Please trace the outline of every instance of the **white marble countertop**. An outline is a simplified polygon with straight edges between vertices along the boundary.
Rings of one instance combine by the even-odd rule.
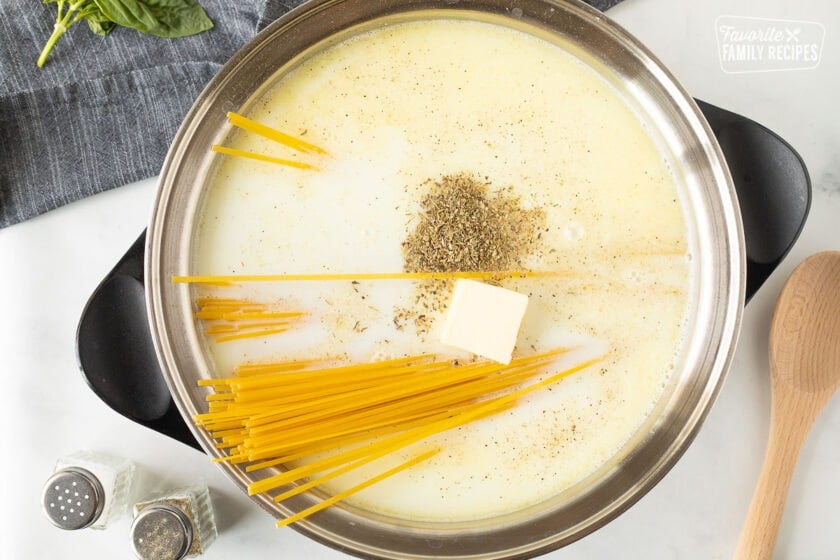
[[[703,1],[629,0],[608,13],[649,46],[694,96],[752,118],[780,134],[801,152],[813,181],[813,204],[808,222],[792,253],[747,307],[739,347],[725,386],[694,443],[667,476],[635,506],[603,529],[545,557],[569,560],[601,558],[688,559],[722,559],[731,557],[763,456],[769,421],[769,383],[766,340],[774,302],[784,280],[798,262],[816,251],[840,248],[840,113],[837,102],[840,85],[840,10],[834,0],[707,0]],[[0,394],[0,422],[5,451],[0,466],[0,557],[12,559],[63,558],[131,558],[126,516],[104,531],[65,532],[51,527],[40,509],[40,490],[58,457],[78,449],[98,450],[129,458],[139,466],[143,487],[183,485],[199,475],[210,485],[222,534],[204,556],[208,559],[248,558],[337,559],[348,557],[305,538],[290,529],[275,529],[271,518],[245,497],[202,454],[126,420],[107,407],[87,387],[78,370],[74,348],[76,324],[88,296],[146,225],[154,193],[153,178],[82,201],[27,222],[0,231],[0,307],[6,315],[0,326],[3,390]],[[776,553],[776,559],[837,559],[840,551],[840,399],[833,400],[824,411],[804,447],[790,493]],[[822,24],[826,34],[820,63],[815,69],[745,74],[724,73],[719,62],[715,18],[728,15],[788,19]]]

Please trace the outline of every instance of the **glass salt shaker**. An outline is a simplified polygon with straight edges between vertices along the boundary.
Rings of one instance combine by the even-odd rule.
[[[44,485],[42,496],[42,506],[49,520],[57,527],[68,530],[76,530],[85,528],[104,529],[108,524],[122,515],[127,509],[129,492],[134,472],[134,465],[130,460],[88,451],[81,451],[60,458],[56,463],[53,473]]]
[[[218,535],[208,488],[204,486],[195,486],[171,492],[166,495],[134,504],[134,520],[131,527],[131,544],[135,554],[140,560],[180,560],[187,557],[203,554]]]

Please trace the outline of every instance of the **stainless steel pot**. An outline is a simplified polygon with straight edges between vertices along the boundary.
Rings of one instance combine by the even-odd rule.
[[[745,247],[734,188],[718,144],[698,107],[654,56],[616,24],[582,3],[545,0],[391,0],[313,0],[272,24],[229,61],[196,101],[176,136],[160,176],[159,189],[147,237],[145,278],[152,336],[172,398],[186,419],[204,409],[203,393],[195,386],[206,361],[193,320],[189,288],[169,282],[172,276],[190,274],[192,240],[205,182],[212,165],[211,145],[220,141],[226,129],[225,114],[259,95],[279,70],[304,52],[357,26],[406,17],[462,17],[493,21],[544,37],[562,39],[582,59],[608,79],[657,129],[653,132],[666,144],[679,168],[674,170],[684,189],[684,204],[694,251],[695,289],[688,346],[670,386],[647,423],[614,459],[569,491],[514,514],[468,523],[447,524],[411,523],[344,506],[336,506],[296,525],[296,529],[325,544],[361,556],[383,558],[518,558],[534,556],[569,543],[604,525],[641,497],[670,469],[693,439],[721,385],[734,351],[744,301]],[[314,497],[304,494],[280,506],[259,495],[253,498],[273,516],[286,515],[311,505]],[[244,490],[253,475],[235,466],[221,464],[227,475]],[[221,455],[206,434],[194,429],[195,436],[210,456]]]

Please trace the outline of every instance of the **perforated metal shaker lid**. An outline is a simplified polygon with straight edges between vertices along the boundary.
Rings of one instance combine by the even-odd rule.
[[[156,504],[147,507],[138,513],[132,524],[131,531],[131,544],[136,557],[142,560],[180,560],[185,557],[192,544],[193,538],[192,524],[184,512],[176,507],[166,504]]]
[[[66,467],[55,472],[46,482],[43,490],[42,501],[43,508],[49,520],[57,527],[68,530],[74,530],[86,528],[95,523],[102,513],[105,500],[104,490],[101,483],[95,475],[81,467]]]

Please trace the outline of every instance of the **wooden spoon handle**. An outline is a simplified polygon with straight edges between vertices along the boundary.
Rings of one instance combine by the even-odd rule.
[[[734,556],[734,560],[770,560],[773,554],[788,492],[799,452],[810,430],[812,419],[800,417],[800,421],[791,421],[790,414],[777,414],[778,410],[774,407],[767,450],[762,468],[747,516]]]

